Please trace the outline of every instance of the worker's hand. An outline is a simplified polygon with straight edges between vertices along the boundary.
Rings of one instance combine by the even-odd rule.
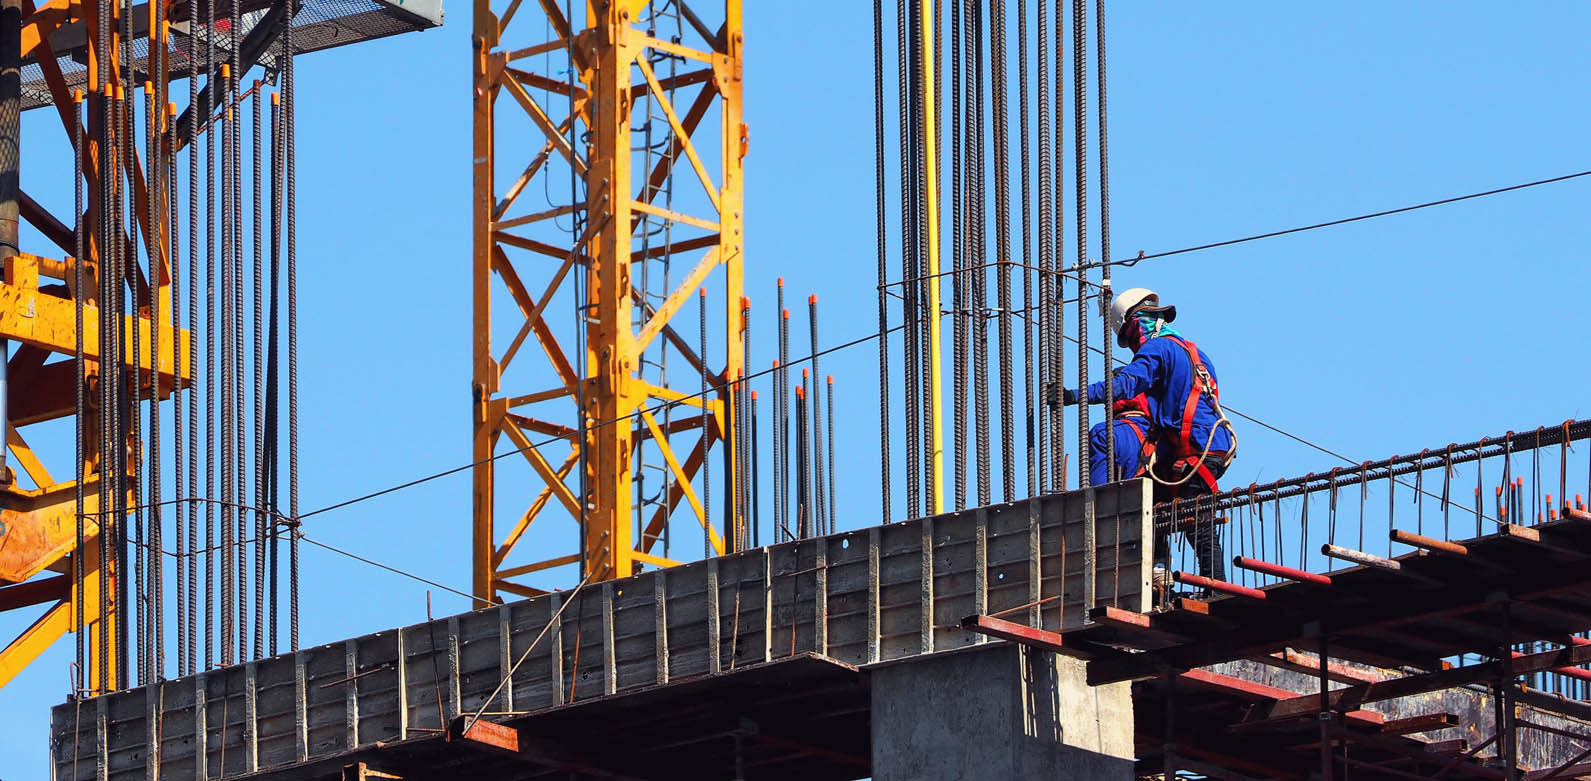
[[[1053,408],[1075,405],[1079,402],[1076,390],[1061,387],[1059,383],[1051,382],[1046,385],[1045,392],[1046,403]]]

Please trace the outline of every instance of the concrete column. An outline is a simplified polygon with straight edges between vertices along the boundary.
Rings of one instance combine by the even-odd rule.
[[[1090,688],[1081,661],[1012,645],[1000,644],[881,667],[871,671],[871,730],[874,781],[959,781],[1022,778],[1112,780],[1130,781],[1134,770],[1133,717],[1129,682]]]

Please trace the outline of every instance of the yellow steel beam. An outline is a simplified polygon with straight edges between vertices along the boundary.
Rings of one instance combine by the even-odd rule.
[[[0,284],[0,339],[8,339],[60,354],[76,354],[76,304],[71,300],[38,290],[39,257],[19,255],[6,261],[5,284]],[[151,324],[149,317],[122,315],[124,326],[129,333],[136,328],[140,338],[125,340],[123,364],[149,372],[153,359],[158,359],[158,371],[163,384],[171,384],[175,370],[182,379],[187,380],[188,355],[192,347],[191,334],[185,330],[174,336],[170,327],[161,328],[158,348],[153,343]],[[84,304],[84,343],[83,348],[85,359],[98,362],[102,357],[98,336],[100,312],[96,304]],[[163,324],[170,322],[170,298],[162,296],[160,315]],[[181,353],[174,366],[173,351],[178,347]],[[135,356],[132,346],[136,340],[141,348]]]
[[[72,604],[63,600],[54,605],[5,648],[0,650],[0,688],[2,688],[58,639],[72,629]]]

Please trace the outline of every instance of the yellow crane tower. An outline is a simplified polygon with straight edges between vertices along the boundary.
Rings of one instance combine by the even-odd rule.
[[[671,519],[701,531],[715,555],[745,545],[745,398],[735,381],[744,375],[742,164],[749,140],[742,116],[742,17],[740,0],[723,1],[721,18],[702,19],[688,3],[623,0],[578,5],[572,20],[555,0],[537,0],[537,14],[512,0],[496,11],[488,0],[474,6],[473,97],[474,493],[473,590],[481,604],[542,593],[517,577],[573,564],[590,580],[614,579],[697,555],[669,556]],[[514,552],[534,538],[552,544],[573,530],[579,546],[565,555]],[[698,490],[699,475],[711,456],[722,458],[722,484]],[[529,370],[520,349],[534,339],[545,359]],[[705,321],[685,329],[698,298]],[[728,497],[721,508],[710,505],[712,495]]]

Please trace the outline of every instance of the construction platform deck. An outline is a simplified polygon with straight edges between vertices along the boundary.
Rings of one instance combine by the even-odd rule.
[[[528,718],[548,741],[564,753],[520,773],[583,766],[590,758],[649,769],[648,777],[668,777],[669,749],[686,741],[748,742],[761,748],[759,777],[864,777],[866,696],[859,668],[983,645],[990,639],[958,627],[969,614],[1007,614],[1053,631],[1083,623],[1090,607],[1106,606],[1140,614],[1149,609],[1150,486],[1141,480],[1104,487],[1094,492],[1095,525],[1087,525],[1081,493],[1063,494],[775,545],[383,632],[146,687],[64,704],[52,711],[56,779],[147,779],[152,760],[170,778],[323,778],[374,750],[390,759],[406,752],[418,763],[432,752],[457,753],[442,736],[463,717],[486,709],[479,729]],[[632,756],[620,759],[606,742],[589,742],[591,718],[634,724],[647,741],[625,738]],[[688,777],[714,777],[698,767]]]

